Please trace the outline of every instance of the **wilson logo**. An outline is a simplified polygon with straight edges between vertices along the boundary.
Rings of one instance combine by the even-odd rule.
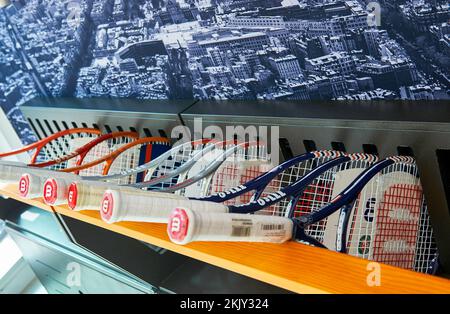
[[[27,177],[23,177],[20,179],[19,186],[19,192],[20,192],[22,196],[26,195],[28,190],[28,179]]]
[[[108,198],[106,198],[103,200],[102,207],[102,212],[106,214],[108,213],[110,205],[110,202]]]
[[[49,183],[48,182],[45,186],[44,195],[46,199],[51,199],[51,198],[53,194],[53,188],[51,184]]]
[[[57,198],[57,188],[56,181],[53,179],[49,179],[45,182],[44,187],[44,192],[43,194],[45,202],[49,204],[53,204],[56,202]]]
[[[257,204],[263,207],[267,205],[270,205],[277,202],[281,200],[287,196],[287,194],[281,191],[277,191],[279,192],[272,193],[253,201],[250,202],[253,204]],[[239,204],[241,205],[236,205],[236,207],[241,207],[248,206],[248,204]]]
[[[336,243],[336,249],[337,251],[341,251],[342,249],[342,237],[344,221],[346,217],[346,215],[344,211],[341,211],[338,224]]]
[[[233,195],[238,193],[246,189],[246,186],[244,185],[239,185],[241,186],[234,187],[222,192],[217,193],[217,197],[218,196],[221,198],[225,198],[229,195]]]
[[[180,231],[181,221],[179,217],[173,217],[171,221],[171,231],[176,233]]]
[[[76,183],[71,183],[69,187],[68,196],[68,204],[70,208],[75,209],[77,202],[78,195],[77,194],[77,188]]]

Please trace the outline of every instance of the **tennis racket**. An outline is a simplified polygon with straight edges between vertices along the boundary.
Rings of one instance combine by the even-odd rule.
[[[162,172],[158,166],[155,172],[147,173],[145,181],[130,185],[137,188],[165,190],[169,192],[183,188],[180,186],[179,188],[171,189],[171,187],[186,180],[186,177],[195,172],[201,171],[203,167],[194,167],[199,169],[194,172],[192,169],[194,165],[202,165],[206,162],[209,163],[223,156],[224,154],[224,148],[235,147],[235,141],[218,141],[214,140],[209,142],[203,147],[198,147],[198,150],[194,151],[192,155],[182,163],[180,163],[174,167],[167,170],[167,167],[162,167]]]
[[[151,184],[150,188],[163,190],[172,185],[176,185],[176,181],[183,181],[188,176],[192,174],[193,166],[198,164],[207,165],[211,163],[210,159],[226,158],[233,154],[233,150],[225,154],[221,147],[227,147],[234,146],[235,141],[230,141],[220,142],[208,140],[203,140],[185,144],[175,147],[170,151],[140,169],[150,169],[150,173],[153,178],[143,184],[135,184],[119,186],[109,183],[97,182],[94,184],[86,180],[73,182],[69,188],[69,206],[75,210],[100,210],[103,194],[107,189],[124,190],[131,193],[136,191],[128,188],[133,187],[144,187]],[[198,179],[191,181],[194,182],[203,179],[208,180],[212,170],[208,169],[202,173],[203,167],[199,167],[196,172]],[[242,145],[241,149],[248,153],[252,149],[244,150]],[[215,163],[214,170],[219,163]],[[259,151],[261,156],[263,150]],[[171,159],[167,162],[168,156]],[[152,194],[146,194],[148,197]],[[151,163],[153,167],[149,167]],[[240,157],[245,156],[241,154]]]
[[[221,183],[232,183],[222,179],[226,179],[227,172],[240,169],[243,170],[254,167],[258,168],[263,165],[266,165],[266,170],[270,169],[270,159],[267,153],[266,146],[262,143],[257,141],[238,143],[236,146],[236,140],[224,142],[224,149],[216,149],[202,156],[188,172],[181,176],[176,184],[159,190],[163,192],[173,192],[190,197],[202,196],[207,194],[210,189],[213,178],[216,177],[215,184],[222,177]],[[217,184],[214,189],[221,188]],[[227,188],[235,186],[234,184]]]
[[[81,155],[85,151],[82,149],[75,150],[70,143],[77,139],[84,139],[88,141],[96,140],[100,135],[100,131],[96,129],[84,128],[77,128],[62,131],[19,149],[4,153],[0,153],[0,158],[26,153],[31,155],[29,164],[6,161],[0,161],[0,183],[17,183],[21,174],[19,168],[24,168],[28,166],[55,168],[60,164]]]
[[[300,195],[304,193],[315,193],[320,192],[322,198],[331,193],[330,187],[335,173],[342,167],[352,167],[356,169],[364,169],[376,160],[375,156],[364,154],[352,154],[348,155],[338,152],[336,157],[319,165],[313,164],[310,171],[306,170],[299,176],[297,167],[290,167],[279,176],[275,186],[279,188],[276,192],[269,185],[259,197],[246,204],[238,205],[224,206],[224,214],[216,215],[204,215],[199,211],[180,208],[173,212],[169,221],[168,234],[175,243],[184,244],[193,241],[213,238],[215,241],[241,241],[270,242],[283,242],[290,233],[282,229],[272,233],[265,229],[260,229],[248,223],[254,218],[257,222],[261,221],[266,222],[273,220],[276,222],[285,220],[292,222],[283,216],[288,215],[291,204],[296,203]],[[194,221],[195,226],[190,226],[191,220],[187,215],[191,215],[195,219],[201,219],[198,224]],[[260,215],[241,215],[241,214],[256,213]],[[287,230],[293,226],[286,223]],[[274,234],[272,238],[266,236],[266,234]],[[196,218],[192,215],[200,214]],[[278,227],[282,224],[273,224]],[[198,231],[196,225],[201,227]],[[218,232],[214,231],[217,226]],[[229,223],[235,221],[234,225]],[[221,219],[225,220],[220,223]]]
[[[34,164],[41,160],[47,161],[50,165],[58,162],[57,160],[62,156],[70,152],[69,149],[70,147],[69,142],[75,138],[95,138],[101,134],[100,130],[92,128],[72,128],[74,129],[63,130],[45,138],[16,150],[13,150],[8,152],[0,153],[0,158],[27,153],[29,156],[31,153],[29,164]],[[57,159],[52,163],[51,164],[51,159]]]
[[[12,179],[19,183],[19,194],[25,198],[34,198],[42,196],[42,190],[45,179],[52,177],[68,180],[75,180],[76,174],[62,172],[63,170],[70,171],[80,167],[84,168],[86,164],[91,162],[92,160],[110,152],[110,151],[132,142],[138,138],[137,132],[112,132],[114,133],[105,134],[94,139],[84,138],[79,137],[71,139],[67,144],[69,149],[72,153],[51,161],[52,162],[43,162],[35,164],[31,167],[18,167],[14,169],[10,169],[9,173]],[[48,167],[46,170],[34,167]],[[52,163],[57,159],[58,163]],[[101,171],[96,168],[95,171]]]
[[[175,205],[182,205],[188,207],[201,201],[211,205],[209,211],[220,212],[225,212],[227,207],[224,204],[212,205],[217,203],[222,203],[242,195],[248,194],[253,192],[256,197],[264,195],[268,187],[271,191],[275,186],[273,182],[273,178],[284,174],[284,179],[294,178],[294,173],[300,177],[304,175],[314,164],[324,159],[334,158],[343,154],[339,152],[325,151],[321,152],[308,153],[286,162],[279,166],[242,186],[232,187],[232,188],[221,186],[218,188],[225,188],[224,190],[211,196],[194,199],[179,195],[175,195],[165,196],[161,193],[156,193],[149,194],[144,191],[125,191],[110,190],[106,191],[103,200],[101,210],[102,218],[106,221],[111,223],[123,220],[134,221],[157,222],[167,222],[170,213],[173,209]],[[164,201],[158,200],[158,195],[164,196]],[[279,180],[276,183],[278,186],[286,182]],[[203,203],[201,208],[204,208]]]
[[[206,139],[179,144],[155,158],[148,162],[136,167],[128,169],[123,169],[117,173],[108,174],[104,176],[80,176],[70,184],[68,192],[68,204],[71,209],[76,210],[100,210],[100,205],[105,191],[109,188],[117,188],[115,189],[129,188],[125,185],[122,187],[117,185],[117,179],[125,180],[131,176],[136,176],[136,182],[140,182],[147,176],[155,178],[159,176],[171,177],[167,174],[172,172],[179,167],[186,167],[186,163],[190,161],[193,157],[196,154],[208,144],[212,140]]]
[[[312,237],[306,231],[310,222],[306,222],[306,227],[299,228],[300,234],[304,228],[306,234],[305,239],[309,242],[316,240],[318,245],[363,258],[392,265],[406,269],[427,273],[434,273],[437,263],[437,249],[421,185],[417,166],[411,157],[391,157],[382,161],[357,178],[347,187],[336,185],[333,194],[333,201],[322,209],[308,214],[303,218],[301,213],[298,217],[300,225],[307,219],[324,221],[323,215],[328,215],[326,226],[323,238]],[[329,220],[334,214],[335,218],[333,222]],[[339,209],[331,213],[337,206]]]
[[[62,170],[65,172],[69,171],[74,172],[82,170],[86,173],[92,172],[91,168],[101,166],[97,169],[104,175],[106,175],[111,171],[112,173],[122,171],[129,168],[135,168],[140,164],[147,163],[150,159],[163,153],[170,149],[170,142],[167,138],[157,137],[150,137],[146,138],[141,138],[121,146],[106,155],[85,164]],[[71,183],[79,178],[59,176],[46,179],[43,186],[43,195],[45,203],[52,205],[68,204],[68,192]],[[125,177],[116,178],[116,183],[129,184],[137,180],[136,174]],[[98,170],[94,170],[94,174],[98,174]]]
[[[253,167],[260,162],[267,162],[267,154],[264,146],[257,142],[243,143],[234,146],[235,141],[230,142],[228,141],[216,145],[228,147],[228,149],[217,148],[204,154],[190,170],[186,176],[180,175],[182,182],[176,184],[159,190],[167,192],[175,191],[183,189],[182,193],[198,195],[207,192],[214,172],[225,162],[230,163],[232,162],[244,164],[251,161]],[[172,208],[168,206],[168,199],[173,199],[176,203],[181,200],[187,201],[187,197],[182,197],[180,192],[178,196],[163,196],[160,192],[150,194],[145,191],[140,191],[109,189],[105,192],[101,205],[101,214],[103,219],[110,223],[116,222],[121,220],[134,221],[166,222],[169,213]],[[196,182],[200,183],[192,189],[187,189]],[[138,195],[141,196],[139,200],[143,206],[136,204]],[[265,155],[266,159],[263,161],[258,158]],[[159,194],[165,200],[156,199]],[[185,181],[182,179],[188,177]],[[199,163],[200,167],[196,167]]]
[[[131,188],[163,189],[175,184],[178,181],[186,177],[186,173],[200,160],[205,156],[209,156],[210,153],[219,151],[224,146],[231,145],[232,142],[220,142],[213,140],[204,139],[179,145],[173,148],[154,160],[129,171],[123,171],[118,175],[114,175],[91,177],[97,180],[108,178],[108,179],[127,176],[134,173],[145,174],[145,178],[150,178],[150,180],[139,183],[118,185],[108,182],[92,182],[90,177],[83,177],[90,180],[78,180],[69,186],[68,195],[68,199],[69,207],[75,210],[100,210],[102,200],[104,192],[108,189],[136,191]]]
[[[293,198],[288,207],[287,217],[267,217],[255,215],[243,215],[228,214],[208,215],[198,211],[178,209],[173,212],[169,224],[168,232],[174,242],[184,244],[192,240],[243,241],[273,242],[280,243],[293,238],[302,242],[326,248],[327,234],[334,234],[334,242],[328,248],[364,258],[422,272],[429,272],[436,260],[437,253],[434,243],[416,165],[412,158],[395,156],[378,162],[358,175],[350,184],[343,188],[340,183],[335,182],[332,200],[326,205],[310,213],[298,212],[298,199]],[[337,222],[327,221],[321,237],[308,233],[308,227],[324,221],[335,213],[339,213]],[[174,221],[174,228],[170,223]]]

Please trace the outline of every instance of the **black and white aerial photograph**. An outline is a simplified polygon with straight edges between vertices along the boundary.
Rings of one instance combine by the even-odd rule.
[[[352,0],[78,0],[0,0],[0,106],[25,143],[33,141],[34,137],[20,111],[20,105],[35,97],[46,97],[172,99],[313,100],[438,100],[449,99],[450,77],[450,40],[449,5],[447,1],[431,0],[384,0],[374,1]]]

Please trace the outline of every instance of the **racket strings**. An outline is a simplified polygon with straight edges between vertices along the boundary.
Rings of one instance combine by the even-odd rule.
[[[347,162],[334,167],[325,172],[311,183],[303,192],[295,205],[294,213],[293,217],[298,217],[315,212],[330,203],[334,197],[338,194],[343,187],[347,185],[349,180],[344,180],[344,184],[339,184],[338,188],[335,183],[337,178],[341,179],[338,174],[342,172],[351,172],[355,175],[372,165],[373,160],[359,159]],[[330,218],[326,216],[326,218],[314,224],[309,225],[305,230],[306,234],[323,244],[328,244],[334,240],[335,230],[334,223],[335,217]],[[329,224],[329,220],[333,220],[333,224]]]
[[[331,159],[330,157],[324,156],[304,161],[288,168],[282,172],[274,179],[270,182],[261,195],[261,197],[267,196],[268,194],[276,192],[283,188],[288,186],[299,180],[302,177],[319,165]],[[287,216],[287,209],[290,201],[289,199],[285,199],[271,206],[257,212],[257,214],[280,216]],[[323,194],[318,182],[315,187],[313,183],[307,192],[307,196],[311,195],[309,200],[315,199],[312,195]]]
[[[428,213],[428,208],[425,200],[423,200],[423,205],[422,203],[419,221],[419,230],[417,238],[417,242],[415,254],[416,258],[414,263],[413,270],[420,272],[426,273],[432,271],[433,265],[432,266],[433,261],[437,256],[437,247],[433,231],[431,224],[430,217]]]
[[[89,151],[83,158],[82,164],[93,162],[104,157],[108,155],[125,145],[134,141],[134,138],[126,137],[120,137],[116,138],[112,138],[97,144],[92,148]],[[89,176],[102,175],[106,165],[108,161],[103,162],[88,168],[79,171],[79,175],[84,176]],[[122,166],[127,170],[126,162],[121,163],[122,160],[126,160],[127,156],[134,154],[132,153],[134,147],[121,153],[116,159],[120,159],[118,163],[113,162],[112,168],[114,164],[114,171],[119,171]]]
[[[428,272],[432,259],[437,255],[436,246],[430,221],[417,169],[414,164],[399,164],[389,166],[369,182],[360,194],[354,206],[349,229],[347,243],[347,250],[349,254],[407,269],[423,272]]]
[[[304,190],[295,207],[294,217],[299,217],[316,211],[329,203],[332,199],[332,194],[334,186],[334,174],[336,170],[331,169],[315,180]],[[327,218],[309,226],[305,229],[305,233],[322,243],[324,239],[327,222]]]
[[[146,172],[144,181],[148,181],[162,177],[171,173],[180,167],[191,161],[194,156],[205,148],[214,144],[210,143],[198,143],[190,143],[179,145],[179,149],[173,151],[169,158],[165,159],[163,162],[153,169],[150,169]],[[146,188],[148,190],[156,190],[173,186],[179,181],[180,174],[172,177],[168,179],[168,180]]]
[[[256,142],[246,143],[237,143],[228,141],[219,143],[213,149],[204,154],[196,161],[195,165],[178,178],[178,184],[186,181],[202,173],[207,167],[216,162],[222,162],[213,173],[205,173],[203,177],[198,181],[175,192],[175,194],[191,197],[200,197],[223,191],[235,187],[240,184],[240,180],[244,180],[244,170],[250,167],[258,168],[260,164],[269,162],[270,158],[267,153],[265,145]],[[237,149],[228,156],[224,153],[231,149]],[[236,197],[235,202],[239,202],[240,197]],[[248,176],[252,175],[250,168]],[[255,173],[259,171],[255,168]]]
[[[146,146],[144,145],[137,145],[130,148],[120,154],[113,160],[111,164],[107,174],[112,174],[119,173],[122,171],[135,168],[139,165],[139,158],[140,150]],[[127,176],[109,180],[112,182],[119,184],[131,184],[136,182],[137,174],[133,174]],[[104,172],[104,169],[101,170]]]
[[[76,133],[63,135],[55,139],[44,145],[39,154],[37,160],[39,162],[43,162],[58,159],[63,157],[73,152],[77,149],[86,144],[90,141],[99,136],[91,133],[83,132]],[[64,169],[68,167],[76,162],[76,158],[71,158],[63,162],[57,163],[47,168],[54,170],[59,170]]]
[[[239,151],[225,160],[223,164],[219,167],[212,177],[211,182],[207,188],[206,195],[210,195],[225,191],[229,189],[243,185],[247,182],[268,171],[272,168],[270,156],[265,145],[252,145],[244,150]],[[254,192],[250,191],[224,202],[225,205],[232,205],[245,204],[251,201]]]

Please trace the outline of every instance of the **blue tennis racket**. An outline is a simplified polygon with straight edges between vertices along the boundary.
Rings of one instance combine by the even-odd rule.
[[[176,207],[180,206],[201,208],[205,211],[214,212],[226,212],[228,207],[223,202],[229,202],[236,204],[248,198],[258,199],[266,195],[279,190],[302,177],[317,165],[324,161],[338,157],[342,157],[342,163],[348,158],[343,153],[334,151],[323,151],[304,154],[286,162],[266,173],[262,174],[255,179],[235,187],[229,186],[224,188],[224,180],[223,176],[211,182],[210,191],[218,188],[223,190],[209,197],[190,198],[186,196],[151,191],[110,189],[105,192],[101,209],[103,219],[108,222],[115,222],[123,220],[132,221],[157,222],[167,222],[170,212]],[[270,211],[277,212],[282,209],[272,207]],[[216,186],[217,181],[220,185]]]
[[[178,207],[172,214],[168,227],[169,237],[176,243],[184,244],[193,241],[247,241],[280,243],[293,238],[298,241],[320,247],[325,247],[369,259],[423,272],[430,272],[436,259],[436,250],[416,166],[413,159],[409,157],[391,157],[378,162],[369,168],[359,173],[348,167],[343,167],[334,173],[334,177],[331,198],[322,206],[309,205],[305,211],[304,200],[311,200],[310,196],[305,196],[305,179],[319,169],[332,164],[335,160],[324,164],[310,172],[307,176],[283,190],[284,194],[290,195],[284,216],[273,216],[226,214],[210,214]],[[240,213],[251,213],[271,204],[284,195],[279,194],[264,198],[262,203],[255,202],[235,208],[229,208],[229,212]]]
[[[192,207],[185,206],[175,213],[171,219],[168,228],[171,238],[176,242],[182,244],[201,238],[228,241],[229,239],[239,241],[255,241],[284,242],[287,232],[279,232],[273,237],[252,236],[252,231],[257,230],[248,224],[246,217],[255,216],[256,221],[261,219],[265,221],[276,220],[280,217],[290,222],[285,226],[292,225],[292,221],[282,216],[287,216],[290,203],[297,203],[299,196],[304,193],[319,196],[315,199],[327,199],[332,189],[333,174],[348,163],[355,169],[363,170],[374,161],[376,157],[364,154],[356,154],[348,155],[341,153],[337,153],[338,157],[334,158],[319,165],[315,165],[308,171],[299,176],[297,172],[297,167],[289,168],[277,179],[276,192],[266,186],[262,193],[257,193],[259,197],[246,204],[222,206],[221,211],[228,214],[222,215],[203,215],[205,211]],[[184,211],[194,214],[198,213],[202,215],[196,218],[188,219],[189,225],[184,225],[182,229],[178,230],[176,222],[180,215],[186,218]],[[237,224],[229,224],[228,217],[235,217]],[[196,226],[203,226],[198,231],[195,227],[189,228],[192,221]],[[189,230],[192,234],[188,237],[183,231]],[[258,215],[240,215],[249,213],[258,213]],[[195,209],[195,211],[185,210],[186,207]],[[213,232],[217,226],[218,232]],[[277,223],[277,228],[282,228]],[[211,205],[215,203],[206,202]],[[202,207],[206,207],[203,202]],[[199,221],[198,225],[194,221]],[[230,234],[226,234],[229,230]]]

